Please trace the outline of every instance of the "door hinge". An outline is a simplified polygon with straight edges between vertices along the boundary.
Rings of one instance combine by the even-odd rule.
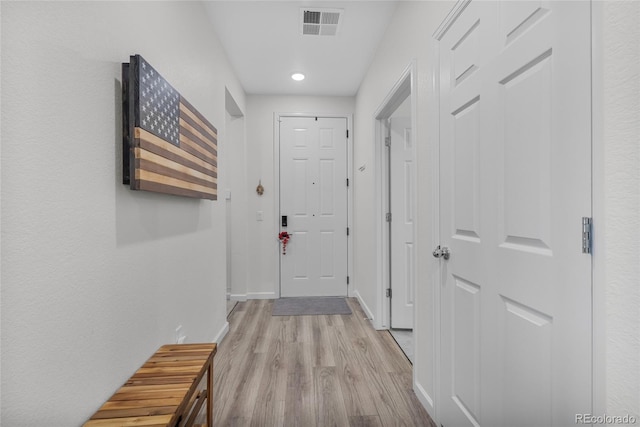
[[[391,143],[391,138],[392,137],[389,136],[385,137],[385,145],[386,147],[390,147]]]
[[[346,279],[347,285],[348,285],[350,281],[350,277],[348,275]]]
[[[392,290],[391,288],[387,288],[386,291],[386,296],[387,298],[391,298],[392,296]]]
[[[349,138],[349,131],[347,128],[346,133],[346,138]]]
[[[387,213],[386,216],[386,222],[391,222],[392,218],[392,214],[391,213]]]
[[[592,254],[592,235],[593,223],[592,218],[588,217],[582,217],[582,253],[588,254]]]
[[[347,177],[346,182],[346,186],[349,187],[350,183],[349,184],[349,180]]]
[[[348,227],[347,226],[346,233],[348,237],[350,233],[350,228]]]

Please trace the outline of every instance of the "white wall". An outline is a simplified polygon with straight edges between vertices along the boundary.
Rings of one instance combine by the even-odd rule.
[[[246,113],[247,133],[247,167],[248,217],[247,236],[249,249],[246,267],[248,272],[247,285],[247,298],[273,298],[279,296],[279,285],[276,274],[279,267],[279,243],[277,239],[278,231],[276,213],[276,187],[278,183],[275,174],[274,166],[277,153],[274,152],[274,113],[284,113],[353,114],[354,108],[354,97],[278,96],[248,96]],[[265,190],[263,196],[258,196],[255,191],[260,179]],[[260,222],[256,220],[256,211],[263,211],[264,220]]]
[[[121,64],[130,54],[141,53],[174,87],[219,128],[220,188],[225,188],[224,135],[225,84],[239,104],[244,105],[244,95],[208,22],[200,2],[1,2],[2,13],[2,307],[2,424],[8,426],[80,426],[162,343],[173,342],[176,326],[182,325],[188,342],[212,341],[225,326],[225,207],[223,198],[215,202],[133,191],[121,184]]]
[[[436,142],[433,131],[437,128],[437,112],[433,82],[436,54],[431,36],[455,2],[431,2],[400,2],[368,72],[359,89],[356,100],[354,170],[355,205],[354,234],[355,270],[355,288],[364,302],[374,313],[381,312],[381,300],[377,294],[375,271],[372,267],[378,262],[376,255],[376,226],[372,212],[379,208],[375,203],[375,113],[412,60],[416,60],[417,78],[417,119],[414,133],[417,146],[417,184],[418,188],[417,243],[417,259],[418,269],[415,307],[418,312],[416,330],[417,347],[414,367],[418,388],[417,392],[433,416],[432,401],[435,397],[434,370],[433,356],[435,341],[433,326],[435,309],[433,276],[437,266],[430,254],[434,238],[432,226],[433,204],[431,154]],[[361,172],[357,169],[365,164],[366,168]]]
[[[603,86],[603,101],[602,118],[597,116],[595,120],[603,120],[604,152],[597,152],[596,164],[601,164],[603,176],[595,176],[598,181],[604,180],[604,206],[596,206],[596,213],[603,212],[604,224],[594,222],[596,236],[604,231],[604,251],[599,254],[604,257],[605,310],[606,314],[605,332],[606,386],[606,413],[610,415],[634,415],[640,423],[640,2],[607,1],[603,3],[603,39],[596,46],[603,49],[595,54],[602,58]]]

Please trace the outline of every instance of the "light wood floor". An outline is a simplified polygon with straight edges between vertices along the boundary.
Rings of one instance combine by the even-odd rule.
[[[301,427],[348,426],[433,426],[431,419],[418,401],[412,389],[412,367],[388,332],[374,330],[355,298],[348,299],[353,315],[309,316],[271,316],[273,300],[255,300],[239,303],[229,317],[230,331],[219,347],[214,363],[215,379],[214,426],[297,426]]]

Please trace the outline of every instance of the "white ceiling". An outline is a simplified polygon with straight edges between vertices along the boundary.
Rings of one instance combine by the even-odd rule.
[[[227,53],[228,58],[247,94],[352,96],[356,93],[396,7],[396,1],[365,1],[361,0],[343,1],[212,1],[206,2],[206,7],[214,29]],[[343,8],[342,22],[339,34],[335,36],[322,36],[302,35],[300,27],[301,8],[318,8]],[[290,77],[293,72],[303,72],[307,78],[301,82],[294,82]]]

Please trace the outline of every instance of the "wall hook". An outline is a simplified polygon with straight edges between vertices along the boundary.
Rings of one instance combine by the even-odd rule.
[[[259,180],[259,184],[256,189],[257,194],[261,196],[262,196],[264,192],[264,188],[261,184],[261,180]]]

